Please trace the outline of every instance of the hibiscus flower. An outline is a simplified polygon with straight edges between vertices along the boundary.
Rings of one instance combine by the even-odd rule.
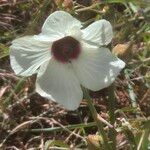
[[[63,11],[56,11],[49,16],[44,23],[40,34],[31,36],[26,36],[13,40],[10,49],[10,60],[11,66],[14,71],[17,75],[24,76],[30,76],[33,74],[37,73],[36,86],[36,92],[42,96],[57,102],[62,105],[66,108],[70,110],[76,109],[79,105],[83,97],[83,93],[81,87],[82,86],[93,91],[96,91],[104,88],[110,85],[115,79],[121,70],[125,66],[124,62],[112,54],[109,49],[104,47],[111,42],[113,35],[112,27],[110,23],[103,19],[95,22],[90,25],[84,29],[81,22],[72,16],[68,13]]]

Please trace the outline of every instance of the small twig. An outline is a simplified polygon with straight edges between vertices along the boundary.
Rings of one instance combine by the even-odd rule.
[[[4,94],[10,87],[11,86],[4,86],[6,87],[1,87],[0,90],[0,100]]]
[[[0,21],[0,26],[7,27],[5,26],[10,27],[11,27],[13,26],[7,23],[3,22]]]
[[[100,14],[104,14],[106,12],[102,11],[99,11],[95,9],[94,8],[98,5],[100,4],[98,3],[94,4],[90,6],[86,7],[82,5],[77,4],[79,3],[75,3],[78,5],[81,7],[83,7],[75,10],[77,13],[87,11],[92,11]]]
[[[124,148],[124,146],[128,143],[126,139],[125,141],[121,142],[117,147],[118,149],[123,148]]]
[[[22,103],[23,103],[23,101],[28,99],[36,93],[34,92],[31,93],[27,95],[29,96],[26,96],[18,100],[11,105],[8,106],[9,109],[11,109],[16,106]]]
[[[140,105],[141,104],[145,101],[148,96],[150,96],[150,89],[148,89],[140,101]]]
[[[21,150],[19,149],[15,146],[10,146],[8,147],[7,148],[7,149],[14,150]]]
[[[55,146],[51,147],[49,147],[49,149],[54,150],[68,150],[68,148],[59,147]]]
[[[44,150],[44,141],[43,132],[41,136],[41,140],[40,149],[43,150]]]
[[[10,137],[11,136],[15,133],[23,129],[24,128],[25,128],[33,123],[37,122],[39,120],[37,119],[35,120],[30,120],[18,125],[18,126],[11,130],[11,131],[2,142],[1,144],[0,142],[0,148],[2,148],[5,143]]]
[[[139,20],[144,20],[144,17],[137,17],[139,18],[134,18],[128,19],[128,20],[114,26],[115,29],[121,28],[122,26],[126,25],[127,22],[131,22]]]
[[[15,3],[16,4],[12,3],[8,2],[9,3],[0,4],[0,7],[10,6],[15,5],[21,4],[22,3],[29,2],[29,0],[22,0]]]
[[[147,58],[146,58],[143,60],[133,61],[127,64],[129,64],[130,65],[138,63],[142,63],[149,62],[150,61],[150,57]]]
[[[138,77],[130,79],[131,81],[140,80],[144,79],[144,76],[139,76],[141,77]]]
[[[83,137],[71,131],[60,123],[54,119],[52,118],[51,120],[56,124],[57,124],[65,130],[74,135],[77,137],[81,138],[83,141],[86,141]]]
[[[28,141],[25,145],[25,149],[28,149],[29,144],[35,140],[36,139],[40,139],[40,136],[35,136],[29,140]]]
[[[11,78],[17,80],[19,80],[19,77],[16,76],[12,73],[0,73],[0,78],[1,76],[4,77]]]
[[[114,126],[112,125],[103,118],[98,114],[97,117],[99,120],[105,124],[110,128],[114,128]]]
[[[141,150],[142,148],[143,140],[145,139],[145,135],[150,133],[146,130],[144,130],[141,137],[138,145],[137,150]]]
[[[66,144],[74,134],[76,134],[77,129],[73,129],[75,130],[73,131],[72,132],[65,140]]]

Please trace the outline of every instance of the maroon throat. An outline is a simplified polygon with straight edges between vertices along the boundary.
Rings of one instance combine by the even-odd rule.
[[[60,39],[54,42],[53,42],[51,50],[51,52],[53,56],[57,61],[65,63],[69,62],[74,59],[77,59],[81,51],[81,49],[80,42],[75,39],[74,38],[70,36],[66,36],[66,37]]]

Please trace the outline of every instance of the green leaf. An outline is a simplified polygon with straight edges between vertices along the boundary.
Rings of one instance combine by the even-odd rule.
[[[148,147],[150,143],[148,137],[149,139],[150,130],[148,129],[146,130],[144,130],[141,136],[138,146],[137,150],[148,150]]]
[[[13,92],[16,94],[21,90],[25,82],[25,77],[24,77],[20,79],[14,88],[14,91],[10,93],[8,97],[5,99],[4,104],[6,106],[12,103]]]
[[[134,4],[135,3],[129,2],[129,5],[133,12],[136,13],[140,10],[140,7],[139,6]]]
[[[95,122],[92,122],[88,123],[85,124],[85,123],[71,125],[65,126],[63,127],[65,128],[59,127],[48,128],[36,129],[31,129],[26,131],[28,132],[29,131],[34,133],[43,132],[49,132],[60,131],[64,131],[65,129],[64,128],[68,129],[71,130],[78,128],[87,128],[91,127],[96,126],[96,123]]]
[[[126,127],[126,128],[123,129],[124,132],[126,136],[129,141],[130,144],[132,148],[132,150],[137,150],[137,146],[136,141],[134,135],[130,129]]]
[[[0,43],[0,59],[9,55],[9,48],[3,44]]]
[[[59,140],[49,140],[47,141],[46,141],[44,150],[49,150],[49,147],[58,146],[56,147],[67,148],[68,150],[69,147],[70,146],[65,143],[63,142],[65,141]]]
[[[129,95],[129,96],[131,100],[132,107],[135,108],[137,107],[137,100],[136,102],[137,97],[134,91],[134,89],[131,83],[130,79],[130,75],[132,72],[130,70],[126,69],[124,71],[126,79],[127,79],[127,83],[128,89],[127,88]]]
[[[142,124],[142,129],[150,129],[150,119],[145,121],[144,121],[140,124]]]

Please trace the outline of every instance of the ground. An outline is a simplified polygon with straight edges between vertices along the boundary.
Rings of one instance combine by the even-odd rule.
[[[129,149],[146,150],[150,147],[150,142],[148,139],[150,132],[150,88],[150,29],[149,25],[150,15],[150,3],[146,0],[137,1],[135,0],[109,0],[105,1],[99,0],[79,0],[72,2],[72,0],[49,0],[41,1],[43,0],[1,0],[0,3],[0,85],[0,149],[7,149],[14,150],[39,149],[43,150],[54,149],[87,149],[91,150],[100,149],[101,138],[97,133],[97,127],[93,120],[85,97],[79,107],[76,111],[68,111],[57,104],[42,97],[34,92],[36,75],[28,78],[23,78],[16,76],[10,66],[9,57],[9,48],[12,40],[19,36],[34,34],[38,34],[45,19],[48,15],[56,10],[63,10],[67,11],[80,20],[83,21],[86,26],[93,22],[102,18],[109,20],[113,27],[114,33],[114,37],[111,43],[108,47],[120,58],[126,62],[126,67],[111,86],[100,91],[95,92],[89,91],[94,105],[99,115],[104,119],[103,123],[111,143],[112,138],[116,139],[117,150],[125,150]],[[110,130],[112,123],[114,130]],[[112,117],[111,112],[115,113]]]

